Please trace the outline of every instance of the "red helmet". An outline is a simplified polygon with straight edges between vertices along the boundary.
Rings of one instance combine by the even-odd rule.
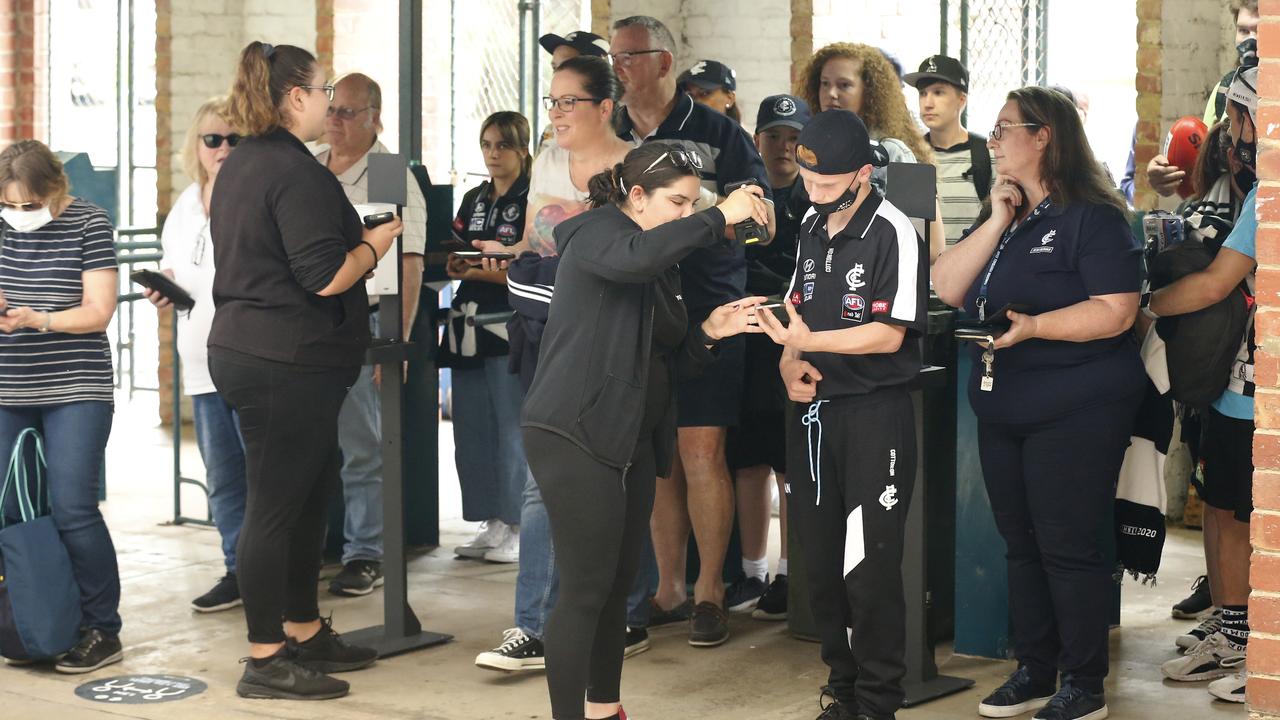
[[[1185,199],[1194,194],[1192,175],[1200,148],[1207,136],[1208,128],[1200,118],[1192,116],[1185,116],[1175,121],[1169,131],[1164,144],[1163,152],[1170,164],[1184,171],[1186,176],[1176,189],[1179,196]]]

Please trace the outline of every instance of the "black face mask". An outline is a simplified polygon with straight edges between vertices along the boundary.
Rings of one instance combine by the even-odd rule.
[[[851,207],[857,198],[858,191],[855,189],[856,185],[851,185],[837,198],[831,202],[823,203],[812,203],[812,206],[818,214],[827,215],[842,211]]]
[[[1246,166],[1233,174],[1233,180],[1240,191],[1248,193],[1255,184],[1257,180],[1254,170]]]

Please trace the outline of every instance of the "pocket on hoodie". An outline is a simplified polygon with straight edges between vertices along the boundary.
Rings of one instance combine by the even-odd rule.
[[[602,387],[580,412],[577,421],[579,431],[591,450],[603,459],[624,463],[628,460],[636,439],[627,433],[619,432],[620,427],[626,427],[633,424],[627,413],[639,412],[643,397],[643,388],[639,385],[625,381],[613,375],[608,375]]]

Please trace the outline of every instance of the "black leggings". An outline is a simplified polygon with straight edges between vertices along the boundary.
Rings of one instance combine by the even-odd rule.
[[[210,353],[210,371],[219,393],[238,413],[245,448],[247,495],[244,519],[237,548],[237,577],[244,604],[250,643],[273,644],[286,640],[281,621],[310,622],[319,618],[317,590],[327,518],[326,509],[329,491],[338,484],[341,464],[336,421],[348,389],[357,378],[360,368],[309,368],[271,362],[213,348]]]
[[[652,434],[646,433],[640,442],[624,482],[621,470],[601,464],[566,438],[544,430],[524,428],[526,456],[548,511],[560,580],[559,597],[547,623],[544,635],[547,673],[553,716],[556,720],[584,719],[584,700],[600,703],[618,702],[624,651],[628,594],[638,570],[653,503],[656,473]]]

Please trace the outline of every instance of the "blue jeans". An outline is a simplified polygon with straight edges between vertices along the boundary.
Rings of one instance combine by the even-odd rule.
[[[208,501],[214,523],[221,537],[226,571],[233,574],[236,569],[236,547],[243,521],[246,500],[245,455],[237,414],[217,392],[211,392],[192,396],[193,411],[197,443],[206,471]]]
[[[461,490],[464,520],[478,522],[497,519],[513,527],[521,523],[524,491],[528,475],[519,422],[524,393],[518,377],[508,372],[508,357],[485,357],[481,368],[452,370],[453,395],[452,414],[456,464]]]
[[[383,552],[382,461],[380,401],[379,390],[373,381],[373,365],[362,367],[358,378],[347,394],[338,418],[339,443],[342,450],[343,462],[341,473],[345,507],[343,563],[359,560],[381,561]],[[376,338],[380,333],[379,317],[375,311],[369,315],[370,330]]]
[[[520,522],[520,551],[515,600],[515,625],[528,636],[542,639],[547,619],[556,602],[559,580],[555,565],[555,556],[548,517],[539,488],[529,471],[523,494],[523,505]],[[656,590],[658,574],[651,538],[646,535],[640,568],[628,600],[628,627],[641,628],[648,626],[650,606],[648,599]]]
[[[61,405],[29,407],[0,407],[0,457],[7,461],[17,437],[25,428],[34,427],[43,435],[48,470],[46,478],[52,517],[68,553],[80,592],[84,625],[116,636],[123,625],[119,613],[120,583],[116,554],[109,532],[98,506],[99,478],[113,418],[113,405],[100,401],[80,401]],[[4,510],[9,519],[17,518],[16,502],[9,502]]]

